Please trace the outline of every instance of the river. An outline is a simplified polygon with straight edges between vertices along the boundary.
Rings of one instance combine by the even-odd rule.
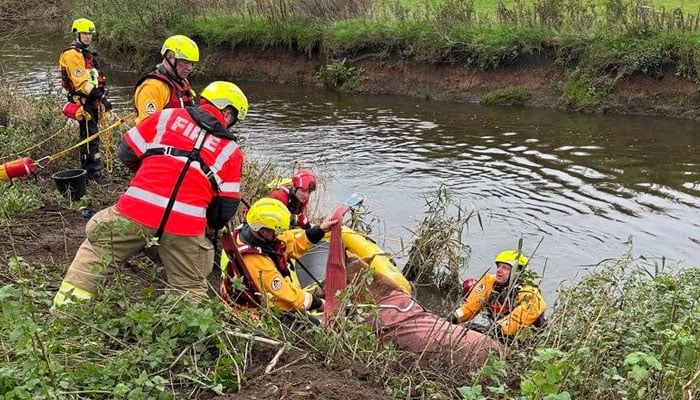
[[[392,252],[400,265],[405,264],[407,251],[401,252],[400,239],[409,243],[426,209],[426,199],[431,199],[442,184],[465,208],[478,211],[484,228],[473,218],[462,240],[472,248],[463,276],[478,276],[493,264],[493,256],[503,249],[516,247],[519,237],[524,237],[524,254],[533,254],[531,266],[540,273],[546,265],[543,287],[547,299],[555,299],[557,289],[579,278],[584,271],[605,259],[622,257],[631,247],[634,258],[644,258],[643,264],[700,265],[700,136],[697,123],[671,119],[580,114],[541,109],[486,107],[391,96],[338,95],[318,87],[298,87],[256,82],[237,82],[250,99],[250,113],[240,128],[250,158],[288,168],[296,159],[325,177],[319,209],[326,212],[353,191],[363,191],[368,197],[366,205],[380,221],[376,226],[380,245]],[[64,44],[54,39],[13,40],[0,46],[4,72],[19,82],[24,91],[59,94],[57,61]],[[139,75],[132,71],[118,71],[107,68],[106,72],[116,110],[128,111],[132,87]]]

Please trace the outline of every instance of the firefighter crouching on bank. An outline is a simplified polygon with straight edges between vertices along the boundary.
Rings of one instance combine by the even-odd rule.
[[[322,311],[326,301],[313,294],[305,291],[289,278],[291,273],[290,257],[299,258],[319,242],[338,220],[329,215],[318,225],[311,226],[305,230],[289,230],[291,214],[285,205],[276,199],[262,198],[254,203],[246,213],[246,222],[234,229],[233,233],[222,238],[222,245],[228,257],[228,262],[222,262],[223,280],[220,293],[224,301],[237,308],[249,308],[268,307],[290,312],[307,311]],[[237,290],[232,283],[233,278],[241,279],[243,284],[241,289]]]
[[[176,109],[167,109],[153,115],[126,133],[119,149],[119,157],[125,165],[136,172],[127,191],[121,195],[116,204],[95,214],[86,225],[86,239],[80,247],[54,299],[54,306],[59,306],[74,299],[88,300],[94,296],[96,287],[113,268],[120,265],[155,238],[160,242],[156,248],[164,267],[168,283],[176,288],[198,296],[205,296],[207,291],[206,276],[211,272],[214,255],[213,245],[205,236],[205,228],[221,229],[235,213],[239,205],[243,155],[234,135],[229,130],[236,122],[244,119],[248,111],[248,101],[238,86],[229,82],[213,82],[202,91],[200,106]]]

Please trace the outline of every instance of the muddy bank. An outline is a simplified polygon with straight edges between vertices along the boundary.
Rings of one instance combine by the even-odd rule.
[[[663,77],[659,78],[639,74],[614,81],[612,98],[595,106],[583,107],[567,103],[563,96],[565,83],[573,70],[554,64],[547,56],[523,60],[505,68],[489,71],[480,71],[456,66],[414,62],[401,60],[379,61],[368,58],[353,61],[348,59],[346,64],[359,70],[359,84],[351,91],[355,93],[397,95],[453,102],[478,103],[486,95],[496,90],[511,87],[522,88],[527,95],[524,106],[550,108],[591,113],[612,113],[628,115],[641,115],[700,120],[700,96],[696,82],[677,77],[674,70],[664,71]],[[202,64],[206,75],[220,79],[266,81],[289,84],[323,86],[316,73],[327,62],[319,57],[293,54],[284,51],[264,50],[241,50],[203,49],[202,53],[207,55]]]

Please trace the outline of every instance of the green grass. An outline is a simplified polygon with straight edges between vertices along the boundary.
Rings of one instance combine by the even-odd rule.
[[[643,3],[649,6],[656,8],[664,8],[669,11],[679,8],[690,12],[694,12],[700,10],[700,1],[674,0],[651,0]],[[450,0],[399,0],[400,4],[410,9],[420,9],[427,5],[434,6],[438,6],[445,3]],[[472,0],[473,6],[477,12],[486,14],[493,13],[495,14],[499,1],[493,0]],[[518,3],[514,0],[503,0],[504,5],[509,8],[515,8]],[[606,0],[595,0],[591,2],[598,6],[602,6],[606,4]],[[533,2],[524,2],[527,4]]]

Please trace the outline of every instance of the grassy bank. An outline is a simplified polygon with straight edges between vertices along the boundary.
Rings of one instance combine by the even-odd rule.
[[[199,43],[211,48],[242,49],[275,49],[305,57],[318,57],[331,67],[320,70],[323,80],[352,91],[352,85],[345,84],[361,71],[348,71],[356,60],[374,59],[380,62],[398,60],[439,65],[451,65],[483,71],[540,60],[565,67],[570,71],[562,93],[562,101],[574,108],[593,108],[611,99],[615,82],[637,74],[660,78],[667,74],[677,75],[695,82],[700,76],[700,37],[697,32],[699,11],[689,6],[685,9],[670,9],[667,5],[633,1],[608,0],[596,2],[550,0],[491,4],[450,1],[417,2],[327,1],[306,1],[264,0],[244,2],[227,2],[211,7],[200,6],[193,10],[187,1],[170,0],[144,7],[135,1],[126,1],[116,5],[110,2],[95,2],[91,13],[101,27],[101,44],[118,53],[141,54],[158,50],[161,38],[176,32],[190,35]],[[134,9],[139,9],[140,18],[133,18]]]
[[[214,2],[191,2],[183,0],[163,0],[146,4],[136,0],[116,2],[97,0],[79,7],[64,3],[52,20],[64,33],[74,17],[89,17],[96,22],[98,29],[98,47],[111,58],[124,60],[134,68],[147,69],[156,60],[163,38],[176,33],[190,35],[203,47],[203,72],[218,60],[207,59],[207,49],[228,51],[259,50],[273,51],[319,60],[318,78],[327,87],[344,91],[354,91],[362,80],[363,69],[354,67],[361,61],[373,60],[379,63],[398,61],[439,66],[450,66],[477,71],[492,71],[514,66],[542,63],[556,65],[567,71],[560,92],[560,104],[571,109],[600,110],[614,99],[616,84],[631,77],[644,76],[659,80],[665,77],[679,77],[693,83],[700,79],[700,5],[693,2],[625,0],[547,0],[495,2],[442,0],[411,1],[333,0],[222,0]],[[43,3],[28,2],[16,7],[22,18],[32,15],[31,5],[43,7]],[[503,104],[520,104],[525,101],[506,96]],[[497,92],[484,101],[498,105],[500,96]],[[682,103],[684,99],[672,98],[670,102]],[[497,88],[513,92],[519,88]]]
[[[85,221],[78,212],[78,206],[56,195],[46,170],[35,180],[31,178],[0,186],[0,229],[4,238],[0,261],[0,399],[82,398],[180,398],[227,394],[235,398],[237,390],[269,368],[274,379],[282,382],[291,369],[294,377],[314,371],[339,371],[336,391],[360,381],[384,387],[386,392],[397,398],[430,399],[688,399],[697,390],[700,365],[700,268],[651,264],[628,256],[603,262],[579,283],[561,289],[549,316],[550,326],[541,335],[523,334],[503,354],[476,371],[452,371],[441,366],[414,363],[410,356],[378,341],[365,324],[346,322],[329,331],[314,327],[294,331],[282,326],[274,314],[255,319],[230,314],[216,299],[191,308],[160,279],[159,265],[142,256],[133,260],[102,288],[93,302],[74,306],[54,315],[48,312],[51,300],[82,237]],[[15,98],[0,103],[0,135],[9,141],[0,151],[0,157],[11,159],[46,137],[46,129],[62,129],[55,119],[56,100]],[[112,186],[99,188],[104,196],[91,199],[96,210],[112,203],[124,187],[126,176],[115,176]],[[252,166],[246,175],[246,188],[267,180],[265,166]],[[51,153],[72,142],[69,135],[41,146],[41,153]]]

